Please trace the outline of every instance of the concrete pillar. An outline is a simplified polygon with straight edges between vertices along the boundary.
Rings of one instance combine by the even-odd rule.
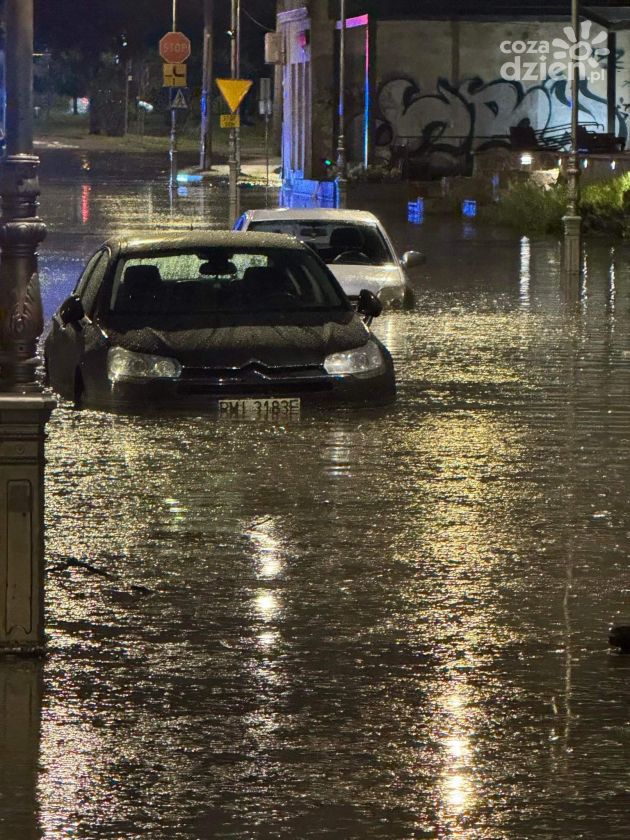
[[[0,394],[0,657],[4,653],[41,654],[44,650],[44,455],[45,427],[55,403],[52,399],[38,394],[28,395]]]
[[[617,68],[617,34],[613,31],[609,31],[607,45],[609,51],[607,61],[607,132],[611,134],[616,134],[616,122],[617,88],[616,82]]]
[[[311,69],[310,73],[312,94],[311,103],[311,172],[306,176],[319,180],[327,178],[326,167],[322,161],[335,158],[336,139],[334,135],[334,115],[337,104],[337,95],[334,83],[334,69],[335,65],[334,46],[335,21],[328,17],[328,3],[319,1],[310,5],[311,23],[310,44],[311,54]]]
[[[0,661],[0,763],[1,825],[0,832],[3,837],[24,840],[40,840],[42,835],[39,823],[38,782],[39,767],[43,674],[43,662],[36,660],[11,661]]]
[[[274,65],[273,98],[272,131],[272,149],[275,154],[280,154],[281,150],[282,134],[283,106],[283,65],[280,63]],[[277,0],[276,11],[277,15],[286,10],[286,5],[284,0]],[[276,32],[281,30],[276,23]]]

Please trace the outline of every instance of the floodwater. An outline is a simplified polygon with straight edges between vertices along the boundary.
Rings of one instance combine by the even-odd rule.
[[[118,417],[59,405],[49,425],[47,484],[48,626],[51,652],[44,664],[0,662],[0,837],[4,840],[204,840],[208,838],[383,838],[451,840],[626,840],[630,833],[630,658],[608,652],[607,625],[617,611],[630,611],[630,274],[628,245],[598,241],[587,246],[585,281],[577,297],[565,294],[559,278],[559,244],[454,221],[407,225],[403,206],[374,207],[387,218],[399,247],[423,247],[429,259],[415,277],[416,310],[381,316],[374,328],[395,355],[399,401],[386,411],[314,413],[289,424],[227,422],[208,417]],[[43,182],[42,213],[52,231],[41,252],[42,285],[48,314],[70,291],[85,256],[112,230],[225,223],[225,195],[196,189],[170,203],[163,180],[147,184],[78,178]]]

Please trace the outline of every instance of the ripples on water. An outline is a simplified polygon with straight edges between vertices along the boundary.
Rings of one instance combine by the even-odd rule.
[[[17,783],[4,774],[5,790],[22,789],[21,804],[9,810],[7,838],[35,837],[37,814],[45,840],[63,838],[451,838],[465,840],[508,838],[627,838],[629,825],[627,662],[607,653],[607,620],[630,601],[627,555],[630,417],[630,278],[627,246],[590,245],[585,289],[578,303],[566,304],[559,287],[556,243],[459,237],[457,229],[437,229],[424,242],[434,250],[417,281],[417,310],[382,317],[376,330],[394,353],[400,386],[399,402],[388,411],[313,413],[287,426],[218,422],[209,417],[140,419],[58,408],[50,424],[48,448],[48,603],[51,655],[43,668],[42,720],[39,732],[40,672],[36,667],[19,677],[20,690],[31,692],[34,713],[10,743],[21,764]]]

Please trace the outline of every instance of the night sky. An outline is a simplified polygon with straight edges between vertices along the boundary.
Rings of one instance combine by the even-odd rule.
[[[99,49],[104,48],[122,32],[126,33],[133,48],[138,49],[156,44],[163,33],[171,29],[172,0],[35,0],[35,29],[36,45],[38,49],[69,49],[78,45]],[[275,2],[271,0],[243,0],[242,38],[261,42],[266,27],[272,28],[275,24]],[[198,36],[202,23],[203,16],[201,0],[178,0],[178,29],[194,37]],[[215,0],[215,23],[218,37],[228,26],[230,3],[226,0]],[[248,15],[254,16],[261,26],[254,23]]]

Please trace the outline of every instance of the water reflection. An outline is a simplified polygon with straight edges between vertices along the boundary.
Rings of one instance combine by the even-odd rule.
[[[442,821],[451,827],[455,837],[464,837],[457,829],[461,818],[474,809],[476,802],[475,790],[473,780],[474,766],[470,744],[475,735],[473,722],[474,718],[469,707],[470,691],[464,682],[455,678],[449,685],[448,693],[440,699],[442,724],[440,728],[443,744],[443,769],[439,783],[441,804],[443,812]]]
[[[521,240],[520,249],[520,271],[519,275],[520,285],[520,300],[523,308],[528,309],[530,305],[531,258],[531,247],[529,238],[524,236]]]
[[[517,840],[539,836],[625,839],[627,832],[627,668],[611,666],[604,640],[609,616],[627,607],[630,462],[630,250],[627,245],[588,244],[588,297],[582,307],[567,306],[560,285],[557,242],[516,239],[478,226],[474,238],[462,242],[459,223],[435,225],[428,219],[422,231],[392,224],[395,238],[431,251],[414,312],[389,314],[375,323],[394,353],[400,385],[399,402],[383,414],[323,411],[292,425],[215,423],[211,418],[118,418],[60,407],[51,420],[48,450],[48,605],[53,654],[44,667],[47,688],[38,789],[43,838],[56,840],[67,827],[86,840],[128,837],[345,837]],[[91,224],[118,225],[115,210],[136,229],[148,191],[131,200],[96,188],[90,192]],[[22,716],[22,790],[32,783],[37,729]],[[61,290],[64,250],[53,240],[48,263]],[[161,225],[169,213],[163,192],[155,189]],[[6,776],[1,783],[12,792],[18,783]]]

